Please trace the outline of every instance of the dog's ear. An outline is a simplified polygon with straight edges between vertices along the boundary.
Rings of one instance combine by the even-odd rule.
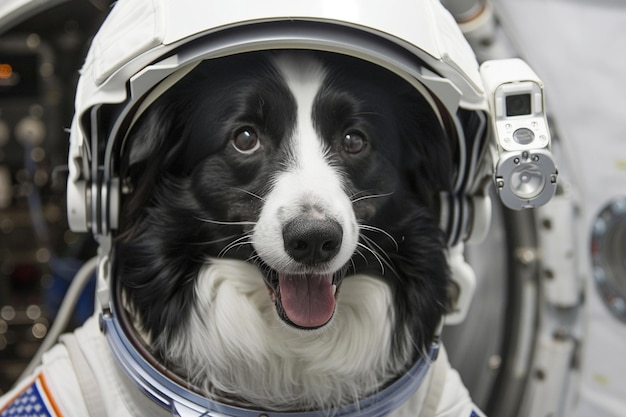
[[[120,176],[129,192],[122,199],[122,217],[120,227],[122,233],[129,233],[136,223],[142,219],[143,211],[148,203],[155,184],[163,178],[165,161],[171,153],[176,151],[168,144],[171,133],[173,117],[168,117],[168,110],[166,106],[156,103],[140,117],[131,131],[125,143],[120,165]]]
[[[442,127],[439,120],[426,101],[414,91],[404,98],[402,106],[396,110],[405,113],[402,119],[409,122],[401,124],[401,134],[403,138],[405,160],[409,186],[420,199],[433,210],[437,210],[440,191],[451,191],[455,173],[454,163],[455,153],[453,143]]]
[[[123,165],[125,172],[124,178],[132,183],[134,187],[145,181],[149,181],[156,176],[163,175],[166,162],[176,150],[176,146],[172,146],[172,125],[174,118],[169,114],[171,111],[165,106],[158,103],[152,106],[142,115],[132,130],[127,141]]]
[[[139,120],[131,132],[129,139],[126,164],[129,168],[139,164],[144,165],[147,160],[152,159],[161,154],[167,134],[171,126],[171,118],[166,117],[164,107],[155,105],[147,111]]]

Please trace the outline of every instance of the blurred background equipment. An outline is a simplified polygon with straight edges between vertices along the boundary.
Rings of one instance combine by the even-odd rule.
[[[461,325],[445,327],[443,336],[452,364],[460,372],[474,399],[490,417],[505,417],[568,416],[578,390],[576,382],[580,369],[577,360],[584,337],[582,333],[584,288],[576,263],[576,242],[577,204],[563,152],[561,139],[549,101],[545,107],[550,130],[541,134],[552,138],[552,152],[554,160],[541,175],[527,174],[513,169],[508,177],[512,181],[518,173],[519,182],[510,181],[512,193],[506,198],[491,198],[494,203],[490,229],[484,241],[466,246],[466,257],[477,273],[477,289],[466,319]],[[481,0],[444,0],[471,44],[483,69],[487,69],[502,77],[511,76],[512,68],[485,68],[494,59],[507,65],[517,58],[526,59],[511,40],[508,26],[501,24],[496,2]],[[512,155],[514,162],[524,160],[524,149],[540,137],[522,137],[510,139],[510,133],[533,127],[533,119],[523,115],[532,115],[534,106],[543,107],[531,99],[537,90],[533,83],[537,75],[544,85],[546,99],[552,96],[551,87],[533,67],[533,73],[516,78],[525,81],[520,83],[486,82],[486,88],[495,91],[496,138],[504,153],[499,154],[500,161],[506,163],[511,151],[523,150],[521,156]],[[532,184],[541,186],[546,193],[556,193],[549,203],[538,208],[519,211],[508,209],[525,205],[528,196],[541,197],[541,193],[524,195]],[[498,121],[498,96],[501,101],[501,113],[512,121]],[[519,103],[506,103],[508,98],[527,98]],[[557,175],[554,163],[558,169],[559,182],[555,185],[551,178]],[[496,168],[496,187],[501,187],[500,178]],[[509,104],[514,105],[513,114],[508,114]],[[522,164],[518,167],[530,168],[531,164]],[[501,176],[503,186],[508,176]]]
[[[468,381],[470,389],[493,386],[486,411],[495,416],[623,417],[626,406],[624,391],[626,368],[623,353],[626,349],[626,154],[623,75],[626,71],[626,55],[618,53],[626,41],[626,3],[619,0],[544,1],[538,0],[441,0],[450,6],[480,60],[517,56],[527,62],[544,82],[554,141],[561,186],[555,199],[545,207],[524,214],[532,219],[528,222],[505,213],[506,250],[496,245],[490,250],[484,276],[477,270],[487,289],[477,288],[474,307],[478,313],[470,311],[463,327],[443,334],[465,334],[470,341],[472,331],[486,338],[479,338],[492,361],[467,364],[468,352],[461,352],[455,365],[478,386]],[[495,312],[499,305],[505,317],[501,339],[483,328],[497,329],[501,322],[486,312],[485,303]],[[516,289],[500,303],[493,301],[493,284]],[[510,270],[505,279],[494,279],[504,251]],[[485,242],[497,238],[498,225]],[[486,374],[484,363],[494,365]]]
[[[95,248],[90,237],[75,234],[68,230],[65,212],[65,182],[63,166],[67,159],[68,140],[65,128],[69,125],[73,111],[73,94],[80,67],[91,37],[108,10],[108,2],[3,0],[0,6],[0,394],[8,389],[28,362],[45,336],[68,286],[79,267]],[[74,316],[76,324],[92,313],[90,297],[83,297]]]
[[[566,415],[576,417],[620,417],[625,415],[626,405],[626,362],[622,359],[626,348],[626,153],[624,111],[626,56],[620,52],[626,42],[626,3],[617,0],[545,1],[494,0],[498,16],[520,54],[537,72],[550,90],[549,104],[562,136],[562,149],[568,162],[568,172],[576,187],[578,207],[578,220],[574,230],[578,238],[575,244],[577,268],[586,286],[584,342],[577,358],[580,365],[580,386],[577,407]],[[556,19],[564,25],[555,27]]]

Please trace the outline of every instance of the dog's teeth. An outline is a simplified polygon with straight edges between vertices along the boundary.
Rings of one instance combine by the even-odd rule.
[[[336,285],[332,285],[332,292],[334,296],[336,293],[337,287]]]

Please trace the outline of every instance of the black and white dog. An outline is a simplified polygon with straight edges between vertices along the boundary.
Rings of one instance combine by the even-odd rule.
[[[277,411],[327,410],[351,404],[386,387],[426,355],[448,305],[449,274],[445,238],[438,225],[438,194],[451,188],[455,150],[430,105],[409,83],[370,63],[334,54],[288,51],[248,53],[204,62],[163,94],[139,117],[124,146],[123,176],[130,191],[123,199],[121,224],[116,238],[114,272],[122,287],[128,311],[155,356],[209,398],[244,407]],[[103,358],[111,356],[97,331],[78,334],[85,353],[103,390],[108,414],[131,409],[132,396],[118,387]],[[456,373],[448,367],[442,403],[435,404],[436,416],[465,417],[478,415]],[[421,395],[396,416],[419,416],[427,394],[420,389]],[[63,364],[67,354],[57,352],[55,357]]]
[[[128,301],[155,351],[182,375],[215,397],[227,396],[274,409],[321,409],[354,401],[399,376],[427,348],[446,309],[448,277],[444,240],[436,215],[438,192],[451,188],[453,151],[429,105],[408,83],[371,64],[334,55],[315,56],[302,52],[277,54],[255,53],[204,63],[152,105],[132,134],[127,175],[134,189],[123,211],[125,219],[117,245],[117,270]]]

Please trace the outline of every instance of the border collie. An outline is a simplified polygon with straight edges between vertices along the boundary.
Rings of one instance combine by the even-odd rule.
[[[133,191],[124,199],[122,223],[116,246],[116,268],[129,308],[155,354],[207,396],[241,404],[254,404],[277,411],[323,409],[348,404],[376,391],[400,375],[426,351],[447,308],[448,270],[443,232],[437,227],[438,192],[451,189],[453,151],[428,103],[407,82],[377,66],[356,59],[301,51],[276,53],[249,53],[202,63],[155,102],[140,118],[128,139],[124,175]]]

